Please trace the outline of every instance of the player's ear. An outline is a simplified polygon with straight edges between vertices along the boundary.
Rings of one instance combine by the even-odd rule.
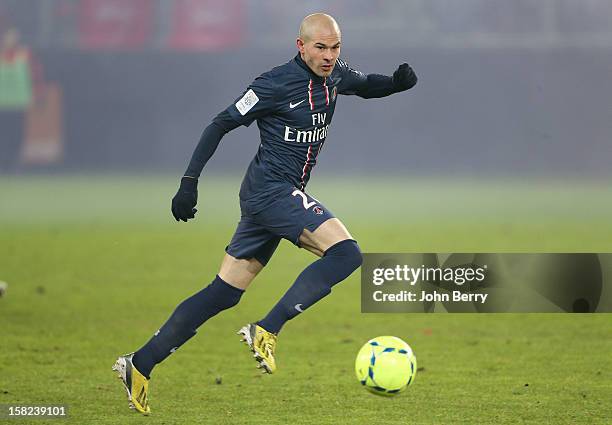
[[[296,43],[298,49],[300,53],[304,54],[304,45],[305,43],[299,38],[297,38]]]

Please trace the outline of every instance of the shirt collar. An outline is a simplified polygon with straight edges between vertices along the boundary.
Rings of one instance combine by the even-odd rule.
[[[294,60],[297,64],[299,66],[305,70],[309,73],[309,77],[314,81],[319,82],[323,82],[325,78],[317,75],[311,70],[309,66],[305,63],[301,57],[300,53],[298,52],[294,59]]]

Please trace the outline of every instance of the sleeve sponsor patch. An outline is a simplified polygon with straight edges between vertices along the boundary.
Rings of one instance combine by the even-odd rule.
[[[241,99],[237,101],[235,105],[237,109],[243,117],[259,100],[256,94],[252,89],[249,89]]]

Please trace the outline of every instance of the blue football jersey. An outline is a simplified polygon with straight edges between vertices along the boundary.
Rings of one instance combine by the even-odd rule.
[[[238,124],[248,126],[256,120],[260,133],[260,145],[257,153],[248,168],[240,190],[240,198],[245,201],[251,201],[254,208],[272,194],[279,185],[290,184],[301,190],[305,188],[327,137],[334,112],[338,94],[352,95],[357,94],[360,88],[367,84],[367,77],[362,73],[352,69],[339,58],[330,77],[320,77],[311,71],[298,54],[292,60],[265,73],[256,78],[236,101],[225,110]]]

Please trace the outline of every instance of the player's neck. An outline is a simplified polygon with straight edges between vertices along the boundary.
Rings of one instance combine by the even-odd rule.
[[[314,72],[303,59],[300,52],[298,52],[295,58],[295,60],[297,64],[308,72],[313,80],[318,81],[323,81],[324,77],[319,76],[316,74]]]

